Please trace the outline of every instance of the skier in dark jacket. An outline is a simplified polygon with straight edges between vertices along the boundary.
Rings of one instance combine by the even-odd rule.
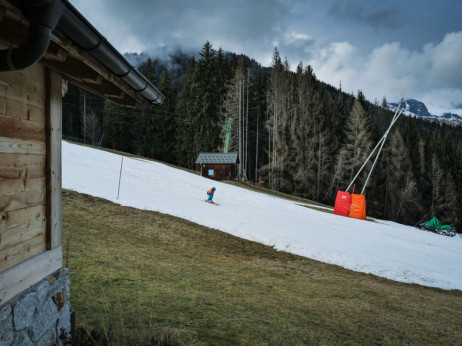
[[[214,193],[216,189],[217,188],[213,187],[209,190],[208,191],[207,193],[208,197],[207,202],[213,203],[212,198],[213,200]]]

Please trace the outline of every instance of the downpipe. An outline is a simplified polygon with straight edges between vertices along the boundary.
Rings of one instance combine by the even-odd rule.
[[[8,71],[12,71],[24,69],[36,63],[43,57],[47,50],[51,39],[51,34],[64,12],[64,5],[61,0],[23,0],[18,2],[18,7],[29,22],[29,27],[27,39],[22,45],[16,48],[3,50],[0,51],[0,72]]]

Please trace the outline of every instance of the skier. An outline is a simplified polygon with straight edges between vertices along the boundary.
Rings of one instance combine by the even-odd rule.
[[[208,197],[207,202],[212,203],[213,203],[212,198],[213,200],[214,193],[216,189],[217,188],[213,187],[209,190],[208,191],[207,193]]]

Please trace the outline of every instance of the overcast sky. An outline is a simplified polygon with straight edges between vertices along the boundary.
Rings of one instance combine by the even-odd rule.
[[[155,55],[178,48],[199,51],[207,40],[217,49],[245,54],[266,66],[270,66],[274,47],[278,47],[281,56],[287,59],[293,70],[301,61],[305,65],[311,64],[318,79],[355,94],[361,89],[370,101],[381,101],[384,95],[390,102],[402,98],[414,98],[425,102],[431,113],[440,114],[442,109],[462,114],[462,0],[257,0],[69,0],[121,53],[146,51]]]

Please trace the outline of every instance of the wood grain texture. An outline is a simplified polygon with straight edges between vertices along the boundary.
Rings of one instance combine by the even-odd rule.
[[[32,238],[39,234],[43,234],[43,238],[45,236],[46,218],[46,210],[45,205],[31,207],[7,212],[0,212],[0,249],[5,249],[9,247],[14,246],[29,238]]]
[[[0,272],[4,271],[37,255],[45,251],[46,251],[45,233],[43,229],[41,232],[36,233],[32,236],[24,239],[20,242],[5,248],[1,248],[0,267]]]
[[[29,140],[21,140],[13,138],[4,137],[0,137],[0,153],[21,154],[38,154],[44,155],[46,152],[46,144],[45,142]]]
[[[26,176],[30,179],[35,178],[46,177],[46,155],[33,155],[13,154],[1,153],[0,151],[0,181],[8,179],[24,179]]]
[[[46,113],[45,112],[44,104],[34,105],[30,103],[30,98],[27,99],[29,100],[8,98],[4,96],[0,96],[0,116],[5,116],[17,119],[29,120],[41,124],[45,124]],[[44,103],[44,100],[39,100],[43,103]]]
[[[25,140],[33,140],[41,142],[44,142],[46,138],[46,131],[45,133],[46,126],[45,122],[41,123],[24,120],[16,118],[5,117],[0,115],[0,136]]]
[[[4,196],[0,196],[0,212],[6,212],[14,210],[19,209],[40,205],[46,205],[46,200],[45,191],[28,191],[26,192],[22,192],[17,194]]]
[[[47,133],[47,187],[46,191],[47,199],[47,249],[51,250],[61,245],[62,223],[62,196],[61,176],[62,172],[61,163],[61,144],[62,140],[61,136],[62,120],[62,80],[60,75],[55,72],[48,70],[47,73]]]
[[[45,69],[41,66],[38,64],[21,71],[2,72],[0,75],[0,116],[40,123],[43,127],[46,123],[46,104]]]
[[[30,179],[26,177],[24,179],[20,179],[0,180],[0,196],[6,197],[10,195],[14,195],[22,193],[30,192],[34,192],[45,193],[46,189],[46,177],[40,178],[36,178]]]
[[[46,251],[23,262],[3,272],[0,272],[0,306],[16,295],[17,295],[46,277],[54,273],[62,267],[62,247],[58,247],[50,251]]]

